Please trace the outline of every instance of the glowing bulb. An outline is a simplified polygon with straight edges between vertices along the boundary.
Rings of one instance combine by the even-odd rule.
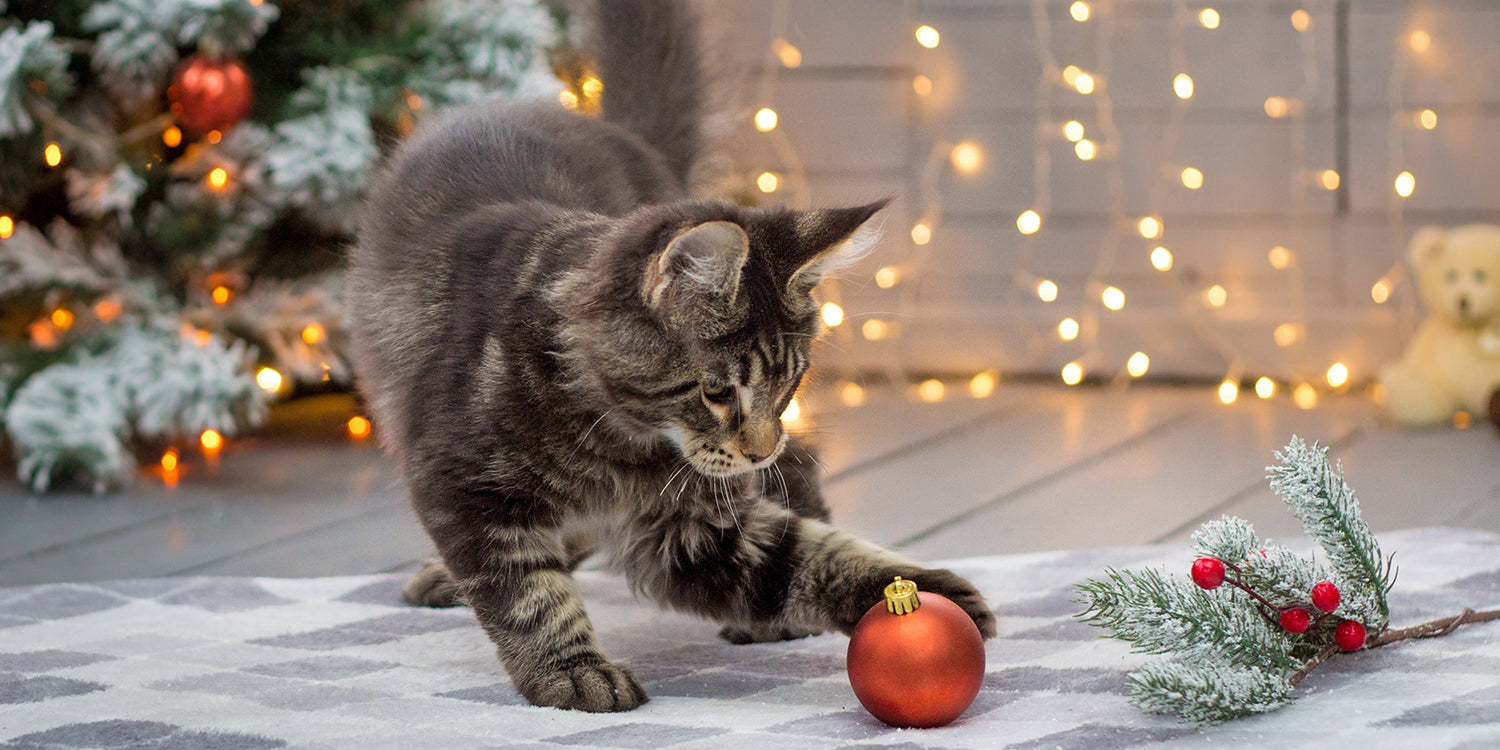
[[[1390,283],[1386,279],[1382,278],[1375,283],[1371,289],[1371,297],[1376,304],[1383,304],[1388,301],[1391,291]]]
[[[1066,364],[1062,369],[1061,376],[1064,383],[1070,386],[1076,385],[1081,382],[1084,372],[1082,367],[1077,361]]]
[[[821,308],[821,317],[824,323],[829,327],[835,327],[841,324],[844,318],[844,312],[840,306],[833,302],[829,301],[824,303]]]
[[[355,439],[362,439],[366,437],[371,433],[372,425],[369,419],[362,416],[353,416],[347,421],[346,426],[349,436]]]
[[[1288,100],[1280,96],[1270,96],[1264,102],[1264,109],[1268,117],[1278,119],[1286,117],[1289,113],[1290,108]]]
[[[1162,246],[1158,246],[1151,251],[1150,260],[1153,267],[1159,271],[1167,271],[1171,269],[1173,265],[1173,255],[1168,249]]]
[[[1082,0],[1078,0],[1070,5],[1069,11],[1072,18],[1076,21],[1081,23],[1089,20],[1091,13],[1091,9],[1090,5]]]
[[[1084,137],[1085,129],[1083,125],[1077,120],[1071,120],[1064,124],[1062,132],[1067,140],[1071,142],[1078,142]]]
[[[177,126],[173,125],[168,127],[163,133],[162,138],[163,144],[169,148],[175,148],[181,144],[183,139],[183,133]]]
[[[1083,71],[1075,65],[1068,65],[1060,72],[1065,83],[1070,86],[1074,85],[1078,77]]]
[[[864,322],[861,327],[861,332],[865,339],[872,341],[878,341],[886,339],[890,334],[890,327],[885,321],[878,319],[869,319]]]
[[[164,472],[173,472],[177,470],[179,461],[177,449],[168,449],[163,455],[160,460],[160,464]]]
[[[223,134],[220,130],[214,129],[209,132],[206,136],[207,143],[218,145],[222,139]]]
[[[1277,326],[1273,333],[1274,339],[1278,346],[1287,347],[1295,343],[1300,339],[1301,329],[1297,324],[1288,323],[1284,323]]]
[[[918,75],[913,78],[912,84],[915,93],[920,97],[926,97],[932,94],[933,88],[933,83],[931,79],[924,75]]]
[[[1348,382],[1349,372],[1348,367],[1344,364],[1340,362],[1336,362],[1327,370],[1326,377],[1328,384],[1335,388],[1341,387]]]
[[[1199,22],[1203,28],[1212,30],[1218,28],[1220,24],[1220,15],[1214,8],[1203,8],[1198,15]]]
[[[919,384],[917,391],[919,399],[925,402],[931,403],[941,401],[945,393],[945,387],[941,381],[934,379],[928,379]]]
[[[200,435],[199,442],[204,451],[210,453],[215,453],[222,449],[224,444],[224,440],[222,436],[218,431],[211,429],[206,429]]]
[[[1142,377],[1148,371],[1150,363],[1149,357],[1143,352],[1137,351],[1131,355],[1127,361],[1126,366],[1127,371],[1130,376],[1136,378]]]
[[[232,297],[232,292],[228,287],[221,285],[217,285],[211,291],[211,298],[215,304],[224,305],[228,303]]]
[[[53,325],[59,329],[65,331],[73,325],[75,318],[74,314],[69,310],[65,308],[58,308],[51,313],[50,318]]]
[[[1080,160],[1089,161],[1095,158],[1097,154],[1097,148],[1095,143],[1088,139],[1081,139],[1075,145],[1075,153]]]
[[[1140,219],[1137,226],[1139,234],[1144,238],[1151,239],[1157,238],[1161,236],[1163,230],[1163,226],[1161,220],[1152,216],[1148,216]]]
[[[917,42],[922,46],[929,49],[936,48],[940,42],[940,34],[936,29],[929,25],[921,25],[915,31],[915,37]]]
[[[969,383],[969,393],[975,398],[981,399],[989,397],[994,391],[997,384],[998,380],[995,374],[991,372],[982,372],[973,376]]]
[[[1178,73],[1173,80],[1173,88],[1174,92],[1179,99],[1187,100],[1193,96],[1194,90],[1194,84],[1192,79],[1187,73]]]
[[[781,416],[781,421],[794,425],[798,424],[801,420],[802,408],[797,398],[793,398],[788,403]]]
[[[1057,331],[1060,338],[1065,341],[1073,341],[1079,334],[1080,327],[1078,321],[1070,317],[1062,320],[1057,327]]]
[[[1016,220],[1016,225],[1019,231],[1024,235],[1030,235],[1036,233],[1041,228],[1042,220],[1040,215],[1034,210],[1028,209],[1020,214]]]
[[[1415,186],[1415,179],[1413,174],[1409,171],[1403,171],[1394,179],[1394,188],[1397,195],[1404,198],[1409,197],[1413,194]]]
[[[1453,416],[1453,423],[1454,427],[1461,430],[1470,428],[1472,422],[1472,416],[1469,412],[1463,411],[1458,411]]]
[[[1220,385],[1218,389],[1218,397],[1221,402],[1227,405],[1233,403],[1237,400],[1239,392],[1239,387],[1237,383],[1229,379],[1225,379]]]
[[[1118,288],[1113,286],[1107,286],[1101,293],[1101,301],[1104,306],[1111,311],[1116,311],[1120,310],[1125,306],[1126,296],[1124,292]]]
[[[959,172],[969,174],[976,172],[982,164],[983,156],[979,146],[971,141],[964,141],[954,146],[950,153],[950,159],[953,165]]]
[[[261,367],[256,374],[256,382],[261,389],[270,393],[274,393],[280,389],[282,385],[283,379],[281,374],[275,370],[269,367]]]
[[[1318,395],[1315,389],[1310,385],[1306,383],[1297,385],[1293,392],[1293,402],[1300,408],[1306,410],[1314,408],[1317,405]]]
[[[12,217],[8,215],[0,215],[0,239],[7,239],[12,236],[15,227],[15,223]]]
[[[1332,191],[1337,190],[1341,183],[1341,178],[1338,172],[1332,169],[1324,169],[1318,173],[1318,182],[1325,190]]]
[[[799,67],[802,61],[802,55],[799,49],[784,39],[777,38],[772,45],[773,53],[776,55],[783,66],[790,69]]]
[[[414,112],[422,109],[423,103],[421,96],[413,92],[408,95],[405,100],[407,107]]]
[[[1257,396],[1262,399],[1269,399],[1275,394],[1275,383],[1268,377],[1262,376],[1255,382],[1254,389]]]
[[[864,403],[866,394],[864,389],[858,384],[852,382],[848,382],[841,386],[839,391],[841,401],[846,405],[852,407],[858,406]]]
[[[1292,251],[1285,247],[1277,245],[1269,250],[1267,258],[1270,265],[1275,269],[1280,270],[1284,270],[1288,268],[1293,264],[1295,257]]]
[[[1299,32],[1305,32],[1310,28],[1312,20],[1309,12],[1304,9],[1299,8],[1292,13],[1290,17],[1291,23],[1295,30]]]
[[[1044,279],[1037,283],[1036,292],[1038,297],[1041,301],[1048,302],[1052,302],[1057,299],[1058,291],[1058,286],[1051,280]]]
[[[302,329],[301,336],[304,342],[310,345],[315,345],[322,341],[325,335],[325,329],[318,323],[314,322],[309,324]]]
[[[925,245],[929,243],[931,239],[932,233],[931,227],[925,222],[919,222],[913,226],[910,234],[914,244],[919,245]]]
[[[228,172],[223,168],[215,168],[208,173],[207,181],[210,187],[216,190],[224,188],[228,182]]]
[[[567,109],[572,110],[578,110],[579,102],[577,94],[572,91],[565,90],[558,93],[558,97],[559,103]]]
[[[757,111],[754,117],[754,123],[756,128],[761,132],[768,132],[776,128],[778,118],[777,113],[772,109],[768,107],[763,107]]]
[[[56,167],[60,165],[62,158],[62,152],[59,144],[55,142],[48,144],[44,150],[44,157],[46,164],[50,167]]]
[[[1418,120],[1421,126],[1427,130],[1432,130],[1436,128],[1437,124],[1437,115],[1435,111],[1431,109],[1423,109],[1418,116]]]
[[[899,275],[896,269],[892,267],[883,267],[878,269],[875,275],[875,281],[878,288],[887,289],[894,287],[899,282]]]
[[[1203,184],[1203,175],[1201,171],[1192,167],[1186,167],[1181,172],[1180,178],[1183,185],[1190,190],[1197,190],[1201,188]]]
[[[1424,53],[1430,48],[1431,38],[1427,31],[1421,30],[1415,30],[1408,35],[1408,46],[1413,52],[1420,53]]]
[[[762,172],[756,179],[757,186],[763,193],[770,193],[777,190],[779,183],[778,177],[774,174],[770,172]]]
[[[585,97],[592,100],[596,100],[601,97],[604,87],[603,81],[597,75],[589,75],[584,77],[580,84],[580,88]]]
[[[1227,302],[1227,290],[1221,285],[1215,284],[1208,289],[1205,294],[1206,301],[1211,307],[1218,308],[1223,307]]]
[[[1079,72],[1073,82],[1073,86],[1080,94],[1087,95],[1091,94],[1095,90],[1096,82],[1093,76],[1087,73]]]

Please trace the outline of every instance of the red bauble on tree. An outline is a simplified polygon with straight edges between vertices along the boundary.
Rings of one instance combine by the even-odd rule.
[[[168,93],[174,118],[185,129],[199,134],[215,130],[227,130],[242,121],[249,115],[253,102],[253,84],[248,71],[242,62],[235,60],[218,60],[199,55],[195,55],[182,61],[174,71]]]
[[[847,659],[848,675],[857,698],[870,713],[883,722],[894,727],[928,728],[946,725],[964,712],[975,699],[983,680],[985,661],[983,637],[965,610],[939,594],[918,591],[914,582],[898,578],[885,589],[886,600],[876,604],[861,618],[851,637]]]
[[[1192,579],[1198,586],[1206,590],[1213,590],[1222,584],[1225,578],[1225,567],[1223,562],[1213,557],[1201,557],[1194,562],[1190,571]]]
[[[1334,611],[1338,606],[1341,600],[1341,595],[1336,585],[1328,581],[1323,581],[1314,585],[1311,591],[1312,603],[1316,608],[1325,613]]]

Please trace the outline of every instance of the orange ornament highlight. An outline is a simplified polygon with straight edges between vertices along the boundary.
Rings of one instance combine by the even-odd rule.
[[[984,680],[985,656],[982,635],[967,613],[947,598],[931,592],[919,592],[916,583],[897,577],[885,590],[885,600],[871,607],[856,626],[848,648],[847,665],[850,682],[860,703],[878,720],[897,728],[930,728],[949,724],[971,706]]]

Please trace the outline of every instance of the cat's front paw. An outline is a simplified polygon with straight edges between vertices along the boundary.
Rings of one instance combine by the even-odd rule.
[[[643,688],[629,670],[606,662],[583,665],[545,674],[521,688],[523,695],[534,705],[578,710],[590,712],[614,712],[631,710],[650,700]]]
[[[410,605],[428,607],[452,607],[464,604],[458,588],[447,566],[437,559],[428,559],[423,561],[422,566],[409,582],[402,589],[402,599]]]
[[[821,634],[823,630],[799,627],[755,623],[746,625],[726,625],[719,631],[719,637],[733,644],[739,645],[794,640]]]
[[[965,579],[946,569],[927,569],[913,572],[905,577],[917,583],[919,592],[931,592],[939,594],[954,602],[972,618],[983,637],[987,639],[994,637],[997,633],[996,619],[979,591]]]

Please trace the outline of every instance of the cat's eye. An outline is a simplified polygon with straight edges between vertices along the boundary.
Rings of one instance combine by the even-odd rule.
[[[704,398],[711,402],[723,404],[732,401],[734,391],[733,387],[725,385],[711,385],[705,382],[701,387]]]

